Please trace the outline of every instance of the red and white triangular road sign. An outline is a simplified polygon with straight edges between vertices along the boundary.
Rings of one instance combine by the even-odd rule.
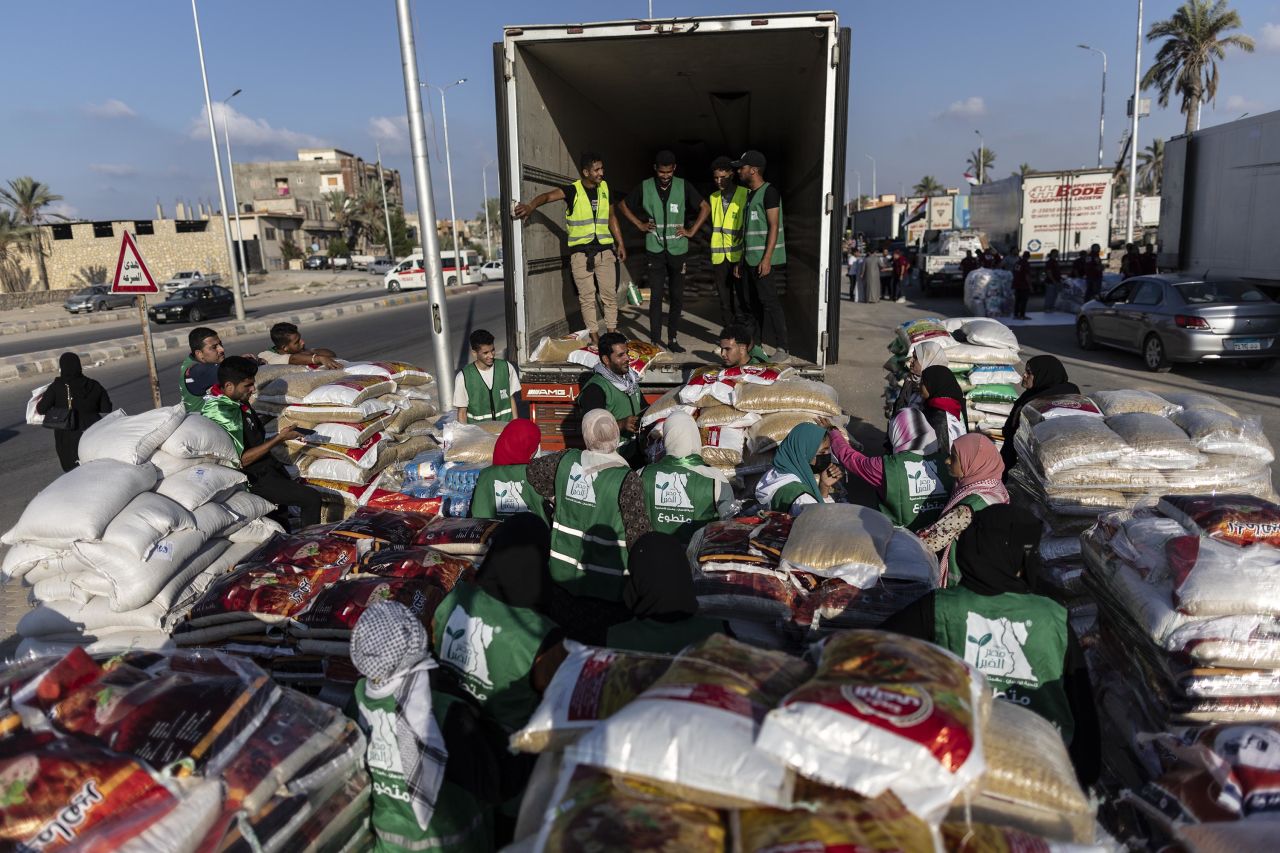
[[[130,233],[124,231],[112,289],[112,293],[157,294],[159,290],[144,261]]]

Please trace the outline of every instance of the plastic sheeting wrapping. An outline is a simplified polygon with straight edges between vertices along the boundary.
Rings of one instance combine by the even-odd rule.
[[[795,522],[781,556],[781,568],[791,571],[802,571],[821,577],[839,579],[859,588],[869,587],[885,570],[884,554],[894,531],[892,522],[878,511],[849,504],[819,504],[807,509]]]
[[[1260,419],[1256,417],[1241,418],[1211,409],[1188,409],[1173,415],[1170,420],[1184,430],[1196,447],[1205,453],[1244,457],[1270,464],[1274,459],[1274,452],[1270,443],[1262,431]]]
[[[1129,413],[1145,413],[1167,417],[1181,411],[1183,406],[1173,403],[1161,396],[1145,390],[1120,389],[1118,390],[1103,390],[1090,393],[1091,398],[1107,417]]]
[[[1012,275],[1011,271],[980,268],[970,272],[964,281],[964,303],[966,311],[977,317],[996,317],[1011,316],[1013,307]]]

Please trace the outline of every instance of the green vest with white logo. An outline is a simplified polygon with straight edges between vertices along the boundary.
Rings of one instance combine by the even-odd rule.
[[[597,188],[597,202],[594,209],[581,180],[577,180],[572,184],[575,191],[573,207],[566,209],[567,246],[572,247],[586,245],[596,241],[605,246],[613,245],[614,240],[609,228],[609,190],[606,181],[601,181]]]
[[[957,586],[963,574],[958,565],[956,544],[954,541],[948,551],[948,570],[947,587],[952,588]],[[981,494],[973,494],[963,499],[958,505],[969,506],[975,514],[989,506],[988,502]]]
[[[463,368],[462,373],[468,401],[467,408],[468,421],[509,421],[513,419],[513,402],[510,395],[510,375],[508,363],[502,359],[495,359],[492,380],[492,388],[485,384],[478,368],[474,362],[468,364]]]
[[[780,512],[791,513],[793,503],[802,496],[810,494],[803,483],[796,481],[785,484],[774,491],[770,500],[769,509]]]
[[[665,622],[647,619],[632,620],[610,627],[607,632],[605,645],[612,649],[675,655],[688,646],[701,641],[716,633],[724,633],[725,627],[723,620],[694,616],[674,622]]]
[[[909,451],[883,457],[884,485],[885,497],[879,509],[897,525],[916,532],[935,523],[947,502],[952,488],[952,480],[945,467],[946,454],[920,455]]]
[[[679,459],[668,456],[654,464],[647,466],[640,472],[651,524],[655,531],[675,536],[687,544],[696,532],[710,522],[718,519],[716,500],[716,483],[712,478],[693,470],[692,466],[702,464],[701,457],[696,455]]]
[[[184,359],[180,367],[180,397],[186,412],[191,413],[199,413],[203,406],[203,395],[198,396],[189,392],[186,381],[188,368],[199,363],[189,353]]]
[[[543,499],[527,482],[527,465],[506,465],[487,467],[478,476],[470,507],[470,515],[474,518],[505,519],[518,513],[529,512],[535,514],[545,522],[549,520]]]
[[[477,700],[483,712],[510,733],[524,726],[541,700],[529,681],[534,662],[547,635],[558,627],[553,621],[530,609],[507,605],[469,582],[460,581],[440,603],[434,615],[434,646],[438,660],[455,673],[462,688]]]
[[[602,388],[604,393],[606,410],[617,420],[641,414],[644,408],[644,399],[638,391],[629,395],[598,374],[593,374],[591,378],[583,385],[583,389],[592,385]],[[625,458],[629,458],[637,434],[623,429],[620,433],[619,452]]]
[[[768,242],[769,225],[764,204],[764,193],[770,185],[766,182],[755,190],[749,192],[746,204],[746,216],[744,236],[745,256],[746,263],[752,266],[759,264],[763,258]],[[771,257],[771,265],[786,264],[785,237],[782,206],[780,202],[777,211],[777,237],[774,250]]]
[[[366,679],[361,679],[354,690],[359,711],[358,722],[368,738],[366,761],[373,789],[371,821],[378,851],[397,853],[428,850],[450,853],[467,853],[492,849],[492,810],[462,788],[447,781],[443,782],[436,798],[436,807],[426,829],[420,827],[412,810],[395,732],[396,702],[394,695],[374,699],[367,694]],[[448,694],[432,690],[432,715],[442,730],[452,701],[461,701]]]
[[[723,203],[724,192],[718,190],[711,195],[710,203],[712,232],[710,244],[712,265],[728,262],[736,262],[741,259],[743,248],[743,226],[747,195],[746,187],[736,186],[727,205]]]
[[[1068,638],[1066,608],[1041,595],[1014,593],[985,596],[961,587],[939,591],[934,595],[935,642],[964,659],[987,677],[996,695],[1034,711],[1055,725],[1069,745],[1075,728],[1063,683],[1064,662]]]
[[[682,255],[688,252],[688,237],[677,236],[676,231],[685,225],[685,187],[683,178],[673,177],[665,204],[659,195],[655,178],[648,178],[642,182],[642,194],[644,210],[655,224],[655,230],[646,233],[645,242],[647,251],[651,253],[667,252],[673,255]]]
[[[610,467],[589,476],[583,471],[581,450],[567,450],[557,466],[554,521],[552,526],[550,571],[553,579],[575,595],[596,597],[611,601],[620,601],[628,555],[625,530],[619,508],[619,495],[624,479],[631,471],[625,467]]]

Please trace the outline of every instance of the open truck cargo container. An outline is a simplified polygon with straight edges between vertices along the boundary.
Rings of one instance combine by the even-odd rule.
[[[802,373],[818,376],[838,355],[842,219],[850,31],[840,28],[835,12],[714,16],[682,19],[507,27],[494,50],[501,194],[504,208],[578,179],[578,154],[590,150],[601,154],[614,204],[652,173],[653,153],[667,147],[677,154],[680,176],[692,182],[707,199],[713,189],[709,164],[717,157],[758,148],[769,159],[765,178],[781,191],[788,262],[782,296],[792,352]],[[551,447],[564,432],[573,433],[572,406],[584,368],[578,365],[534,363],[529,358],[543,336],[560,336],[584,328],[566,249],[563,202],[543,206],[522,224],[503,217],[509,358],[520,366],[525,398]],[[642,380],[647,400],[684,381],[692,369],[714,360],[721,320],[711,281],[707,224],[687,255],[683,337],[690,352],[650,366]],[[628,259],[619,283],[644,280],[644,237],[619,214]],[[648,340],[648,306],[628,309],[620,294],[620,330],[632,338]],[[698,341],[689,347],[689,322],[699,325]]]
[[[969,206],[970,228],[986,233],[987,241],[1005,255],[1030,251],[1033,263],[1042,264],[1052,249],[1058,248],[1062,261],[1068,260],[1098,244],[1105,259],[1109,254],[1112,175],[1106,168],[1031,173],[1021,177],[1017,175],[971,188]]]

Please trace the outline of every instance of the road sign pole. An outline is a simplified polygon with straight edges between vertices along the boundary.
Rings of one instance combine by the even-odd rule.
[[[143,337],[143,342],[154,403],[158,409],[162,404],[159,381],[145,296],[149,293],[159,293],[159,289],[149,271],[137,247],[134,235],[124,230],[111,293],[130,293],[134,295]]]
[[[135,299],[143,336],[143,342],[147,363],[153,400],[156,408],[160,408],[162,403],[158,372],[150,325],[146,310],[146,299],[144,294],[136,294]]]

